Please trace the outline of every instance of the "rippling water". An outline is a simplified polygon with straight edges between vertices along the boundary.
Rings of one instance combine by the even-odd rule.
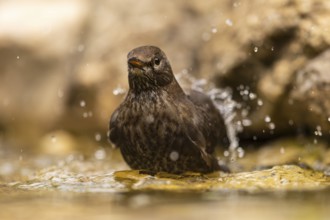
[[[59,219],[68,218],[91,219],[156,219],[202,219],[224,218],[265,219],[327,219],[330,213],[328,206],[330,199],[329,178],[325,173],[302,168],[295,165],[283,165],[261,170],[240,172],[231,174],[217,173],[205,175],[190,173],[181,176],[162,173],[152,176],[136,171],[128,170],[124,163],[116,156],[107,154],[104,159],[88,158],[78,155],[58,158],[36,155],[24,155],[21,159],[12,153],[12,158],[1,159],[0,170],[2,174],[2,183],[0,189],[0,209],[6,211],[0,212],[0,219]]]

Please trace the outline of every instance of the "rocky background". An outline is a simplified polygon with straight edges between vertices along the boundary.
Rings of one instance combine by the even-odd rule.
[[[0,146],[11,146],[26,151],[30,150],[53,154],[88,151],[111,146],[105,139],[110,115],[123,98],[127,87],[126,55],[132,48],[146,44],[157,45],[165,51],[176,73],[185,72],[199,78],[204,78],[222,88],[229,88],[237,105],[235,123],[244,128],[239,135],[241,140],[267,140],[283,136],[307,135],[316,138],[330,138],[330,0],[252,0],[248,1],[230,0],[214,0],[200,1],[196,0],[160,1],[143,0],[137,1],[127,0],[123,1],[51,0],[47,1],[35,0],[23,1],[0,1]]]

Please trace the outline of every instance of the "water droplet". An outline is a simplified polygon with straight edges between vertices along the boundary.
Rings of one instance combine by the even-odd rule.
[[[280,154],[284,154],[285,153],[285,149],[286,148],[282,147],[280,149]]]
[[[268,123],[271,122],[271,118],[268,116],[266,116],[264,120],[266,120],[264,121]]]
[[[101,160],[105,159],[106,157],[106,153],[104,149],[100,149],[96,151],[95,151],[94,155],[96,159]]]
[[[88,112],[84,112],[83,114],[83,118],[87,118],[88,116]]]
[[[239,158],[243,158],[245,154],[245,152],[243,148],[239,147],[237,148],[238,156]]]
[[[15,57],[19,60],[20,58],[20,56]]]
[[[255,46],[254,48],[254,52],[257,53],[258,51],[258,47]]]
[[[233,27],[233,21],[230,19],[226,19],[225,24],[226,22],[226,25],[231,27],[232,25]]]
[[[224,151],[223,155],[226,157],[228,157],[230,155],[229,151],[225,150],[227,151]]]
[[[315,135],[318,136],[322,136],[323,134],[322,135],[322,130],[321,126],[318,125],[316,128],[316,130],[314,132]]]
[[[239,1],[238,2],[234,2],[233,5],[234,8],[236,8],[240,6],[241,4]]]
[[[97,142],[101,141],[102,137],[103,136],[99,133],[96,133],[95,135],[95,139]]]
[[[328,121],[330,122],[330,117],[328,117]]]
[[[275,125],[272,121],[271,124],[270,122],[268,126],[270,130],[274,130],[276,126]]]
[[[217,28],[213,27],[211,30],[211,31],[213,34],[217,33],[218,29],[217,31]]]
[[[179,158],[179,153],[176,151],[172,151],[169,156],[172,161],[177,161]]]
[[[86,102],[83,100],[80,101],[80,106],[83,107],[87,106],[86,105]]]
[[[245,127],[250,126],[252,125],[252,121],[248,119],[243,119],[242,121],[242,125]]]
[[[249,96],[250,100],[253,100],[257,97],[256,94],[255,94],[251,92],[250,91]]]
[[[263,105],[263,101],[260,99],[258,99],[257,103],[260,107],[261,106]]]
[[[274,46],[272,46],[271,49],[271,51],[274,51]]]
[[[117,95],[121,95],[125,93],[125,89],[124,89],[120,86],[119,86],[113,90],[113,94],[117,96]]]

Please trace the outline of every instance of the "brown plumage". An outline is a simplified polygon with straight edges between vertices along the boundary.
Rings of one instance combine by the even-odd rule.
[[[187,96],[176,80],[166,56],[159,48],[152,46],[143,46],[133,50],[128,54],[129,90],[125,99],[111,116],[109,139],[120,149],[124,159],[132,169],[136,169],[157,172],[182,173],[188,171],[207,173],[220,169],[216,158],[212,155],[215,147],[226,134],[223,119],[207,95],[192,90]]]

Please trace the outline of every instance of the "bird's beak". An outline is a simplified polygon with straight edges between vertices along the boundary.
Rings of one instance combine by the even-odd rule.
[[[142,62],[142,61],[138,59],[133,57],[134,58],[130,58],[128,61],[128,64],[133,67],[141,69],[145,66],[144,62]]]

